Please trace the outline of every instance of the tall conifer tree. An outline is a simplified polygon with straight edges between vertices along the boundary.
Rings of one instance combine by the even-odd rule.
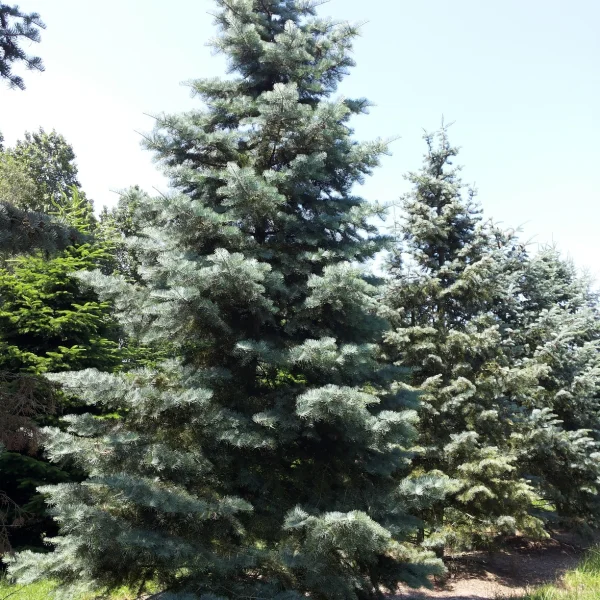
[[[529,483],[521,477],[517,462],[519,455],[510,444],[516,421],[523,420],[517,399],[537,385],[537,370],[532,366],[515,367],[505,355],[503,330],[494,312],[510,293],[504,239],[499,244],[493,227],[483,221],[472,191],[466,190],[453,163],[458,150],[451,145],[444,127],[436,136],[426,135],[428,150],[422,170],[407,177],[415,188],[403,201],[404,221],[400,227],[401,245],[390,262],[392,279],[385,296],[394,330],[387,334],[387,341],[399,364],[412,369],[407,389],[421,392],[420,421],[420,453],[415,463],[423,468],[438,470],[458,481],[458,491],[445,505],[426,513],[431,535],[430,543],[481,543],[499,534],[512,533],[518,530],[541,535],[541,522],[530,515],[531,504],[536,498]]]
[[[330,98],[352,62],[349,54],[356,28],[316,17],[313,0],[218,0],[216,47],[229,58],[232,78],[196,81],[191,86],[205,106],[184,115],[161,117],[150,143],[181,195],[142,200],[136,218],[145,226],[131,242],[139,262],[139,281],[94,273],[88,278],[105,299],[113,300],[123,325],[141,341],[173,346],[173,359],[158,368],[117,375],[88,370],[60,378],[68,389],[119,414],[119,419],[70,418],[70,432],[49,431],[47,448],[53,459],[73,458],[91,474],[88,482],[45,488],[62,529],[53,553],[42,557],[24,553],[11,570],[24,581],[44,575],[61,581],[69,599],[79,589],[111,589],[127,583],[142,590],[147,580],[158,586],[161,600],[254,597],[284,600],[373,598],[402,581],[420,585],[440,564],[403,541],[418,523],[406,513],[443,494],[444,482],[429,476],[406,479],[415,414],[390,387],[396,372],[381,362],[378,344],[386,324],[376,315],[375,289],[358,266],[386,244],[370,221],[380,210],[354,194],[353,189],[376,165],[387,144],[354,142],[348,120],[366,111],[368,101]]]

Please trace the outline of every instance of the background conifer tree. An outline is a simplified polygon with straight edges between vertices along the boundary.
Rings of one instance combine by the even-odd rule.
[[[14,548],[42,545],[42,535],[56,530],[53,522],[47,517],[42,495],[36,491],[37,486],[70,480],[74,470],[61,465],[50,465],[38,448],[36,430],[38,426],[48,422],[49,407],[57,408],[60,413],[66,409],[64,398],[58,398],[41,374],[94,366],[108,370],[119,368],[128,357],[121,330],[111,316],[111,305],[107,302],[101,302],[93,291],[73,277],[74,272],[98,267],[110,259],[111,248],[90,237],[95,224],[91,203],[74,188],[70,199],[64,199],[57,218],[68,224],[87,240],[72,245],[54,256],[38,253],[9,258],[0,269],[0,394],[3,404],[1,422],[7,427],[4,453],[0,454],[0,476],[3,491],[11,499],[5,521],[13,523],[15,514],[20,517],[21,527],[10,530],[9,540]],[[68,402],[69,410],[74,411],[74,403]]]
[[[597,294],[586,277],[579,276],[573,264],[562,258],[556,248],[549,246],[530,258],[525,252],[521,261],[521,268],[514,271],[515,299],[512,309],[501,314],[505,327],[510,331],[512,360],[521,365],[535,365],[540,371],[538,392],[528,398],[525,407],[530,415],[523,434],[515,437],[515,441],[521,452],[519,463],[523,472],[534,482],[540,494],[556,511],[555,515],[563,519],[575,519],[586,527],[598,524],[600,515],[600,342],[600,318]]]
[[[132,187],[120,196],[116,206],[109,208],[104,206],[99,216],[98,234],[110,241],[113,250],[112,259],[108,265],[110,272],[122,274],[129,281],[141,281],[138,270],[140,265],[135,248],[131,244],[127,244],[127,238],[132,238],[139,235],[143,227],[138,215],[140,204],[147,201],[147,195],[138,187]]]
[[[23,580],[48,575],[64,583],[67,598],[80,589],[114,588],[128,582],[141,590],[151,580],[170,599],[259,597],[285,599],[372,598],[404,581],[419,585],[440,564],[404,541],[418,523],[406,513],[444,492],[436,477],[406,478],[415,415],[389,387],[395,371],[380,361],[378,343],[386,324],[377,316],[376,289],[357,266],[387,243],[371,222],[380,210],[352,192],[376,164],[387,144],[354,142],[349,118],[366,111],[368,101],[329,98],[352,63],[349,53],[356,28],[315,17],[316,2],[301,0],[218,0],[216,47],[229,58],[232,78],[194,81],[192,87],[205,106],[188,114],[162,117],[149,143],[182,194],[143,200],[136,214],[144,229],[130,242],[140,262],[140,282],[94,273],[89,279],[104,298],[114,301],[122,325],[144,342],[173,344],[173,358],[159,368],[114,375],[89,370],[60,377],[68,389],[121,415],[119,419],[98,421],[88,416],[71,417],[69,433],[49,430],[48,452],[56,461],[70,456],[92,474],[84,484],[45,488],[63,532],[49,556],[22,555],[11,570]]]
[[[521,475],[518,468],[519,454],[508,444],[522,410],[514,398],[530,391],[537,383],[537,370],[530,365],[519,368],[505,356],[502,329],[494,311],[510,291],[503,243],[498,246],[493,228],[483,221],[472,191],[464,188],[452,162],[458,150],[449,143],[445,127],[436,136],[426,135],[428,150],[422,170],[407,177],[415,189],[403,199],[404,220],[400,227],[401,244],[390,262],[392,279],[385,295],[394,329],[386,337],[391,353],[401,365],[412,369],[406,389],[421,391],[419,452],[415,465],[428,470],[436,469],[458,481],[458,491],[437,510],[426,512],[431,538],[428,543],[481,543],[498,535],[519,531],[542,535],[541,522],[529,514],[536,497],[531,486]]]

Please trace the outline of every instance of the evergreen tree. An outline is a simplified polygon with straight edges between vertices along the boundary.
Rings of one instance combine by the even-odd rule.
[[[43,213],[28,211],[16,208],[12,204],[0,202],[0,252],[6,256],[10,256],[42,250],[49,253],[53,253],[64,249],[77,242],[82,243],[85,239],[85,235],[59,219],[53,218]]]
[[[520,271],[515,271],[517,281],[515,310],[506,312],[502,316],[511,333],[513,361],[517,364],[532,364],[541,368],[538,392],[529,399],[526,408],[531,412],[526,430],[517,439],[521,448],[520,464],[523,472],[535,482],[541,496],[554,507],[559,518],[576,519],[588,526],[600,524],[600,318],[597,295],[592,289],[589,280],[578,275],[573,264],[563,259],[555,248],[547,247],[532,258],[525,256]]]
[[[402,244],[391,260],[391,281],[385,296],[393,329],[385,338],[399,365],[412,368],[406,389],[420,391],[420,450],[416,465],[427,470],[438,470],[457,481],[459,490],[445,504],[425,513],[431,535],[430,544],[457,543],[464,544],[481,543],[498,535],[520,531],[541,535],[541,522],[529,514],[536,497],[531,486],[520,474],[517,453],[509,444],[516,424],[524,419],[517,399],[535,389],[538,372],[533,365],[517,367],[506,357],[504,333],[495,314],[510,293],[505,246],[498,243],[494,228],[483,221],[472,190],[466,191],[452,162],[457,154],[444,128],[435,136],[427,135],[428,152],[422,170],[407,176],[415,190],[403,199],[405,219],[400,228]]]
[[[28,55],[22,47],[23,42],[40,42],[39,30],[46,28],[38,13],[24,13],[20,11],[18,6],[11,6],[0,2],[0,79],[6,79],[11,87],[25,89],[23,78],[13,73],[12,68],[14,63],[23,63],[28,70],[44,71],[43,63],[40,58]]]
[[[420,585],[440,564],[405,541],[419,522],[407,514],[444,493],[445,480],[426,475],[406,479],[415,415],[391,386],[397,370],[383,364],[378,343],[386,324],[377,314],[376,289],[358,266],[387,243],[371,221],[381,210],[351,192],[376,165],[387,144],[354,142],[348,120],[367,109],[367,100],[330,99],[338,82],[352,64],[349,52],[356,28],[315,17],[316,2],[305,0],[218,0],[217,22],[222,32],[214,45],[229,58],[233,78],[196,81],[191,85],[205,107],[183,115],[161,117],[150,143],[181,195],[144,199],[136,210],[141,233],[129,241],[139,261],[140,282],[94,272],[88,278],[104,300],[113,300],[122,325],[141,341],[173,347],[172,358],[157,368],[115,375],[91,370],[60,376],[66,390],[117,414],[117,419],[99,420],[86,415],[71,418],[69,431],[48,430],[47,450],[54,460],[73,459],[91,474],[85,483],[45,487],[63,535],[53,540],[55,552],[44,556],[23,553],[10,569],[23,581],[50,576],[63,584],[64,597],[73,598],[78,590],[109,590],[128,583],[143,592],[145,582],[154,582],[163,600],[256,597],[284,600],[372,598],[404,581]]]
[[[42,415],[52,414],[55,409],[57,395],[55,385],[36,376],[0,372],[0,464],[6,451],[19,452],[27,451],[31,453],[37,451],[39,439],[39,430],[36,420]],[[11,539],[17,534],[15,530],[23,527],[27,522],[28,515],[4,489],[0,489],[0,556],[13,550]],[[6,482],[2,478],[3,487]]]
[[[141,232],[142,225],[139,221],[137,214],[140,204],[147,201],[147,195],[137,187],[133,187],[121,195],[116,206],[109,208],[105,206],[100,213],[98,225],[98,234],[111,241],[113,249],[113,259],[108,266],[110,272],[122,274],[127,280],[142,282],[138,270],[140,265],[135,248],[131,244],[127,244],[127,238],[137,237]]]
[[[49,403],[56,406],[58,398],[48,394],[49,384],[40,374],[89,367],[108,369],[118,368],[127,356],[121,345],[121,330],[111,317],[110,303],[99,301],[95,293],[72,276],[74,272],[95,268],[109,258],[111,249],[90,239],[86,242],[72,245],[57,255],[47,258],[39,253],[10,259],[0,271],[0,396],[3,406],[0,410],[0,423],[5,427],[3,443],[7,451],[0,455],[0,477],[3,492],[11,499],[5,522],[26,515],[19,528],[12,531],[9,537],[13,547],[40,545],[42,533],[54,531],[55,527],[47,516],[42,495],[35,490],[38,485],[68,481],[72,476],[63,465],[51,465],[43,457],[37,446],[36,426],[47,422]],[[60,217],[82,235],[89,236],[94,221],[90,203],[75,192],[70,207],[63,206]],[[65,411],[64,398],[58,407]]]
[[[47,259],[40,255],[13,258],[0,272],[0,297],[2,301],[0,311],[0,368],[8,371],[20,370],[42,373],[85,368],[92,365],[108,369],[119,362],[118,345],[114,331],[116,326],[111,322],[108,303],[98,301],[95,292],[72,277],[73,273],[95,268],[110,256],[110,248],[95,244],[91,239],[88,243],[72,245],[56,256]],[[72,209],[65,211],[65,215],[79,232],[89,235],[90,207],[84,199],[77,196]]]

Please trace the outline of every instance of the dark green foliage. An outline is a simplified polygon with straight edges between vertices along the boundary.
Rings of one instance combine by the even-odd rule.
[[[222,33],[215,44],[229,59],[233,76],[226,80],[196,80],[192,85],[204,108],[182,115],[161,117],[149,143],[180,193],[155,199],[141,195],[133,208],[135,236],[122,239],[135,253],[136,273],[110,277],[97,270],[86,277],[103,299],[113,302],[122,325],[135,340],[169,349],[170,359],[155,367],[118,374],[87,370],[54,377],[96,410],[114,411],[118,418],[100,420],[89,415],[69,417],[69,432],[49,429],[47,449],[54,461],[73,460],[91,475],[84,483],[44,487],[62,531],[51,555],[22,554],[10,569],[23,581],[50,576],[63,584],[63,598],[84,590],[109,590],[127,584],[143,591],[146,580],[158,586],[165,600],[254,597],[290,600],[311,597],[319,600],[372,598],[404,581],[417,585],[441,568],[439,560],[408,543],[420,522],[409,514],[443,497],[448,481],[428,474],[407,478],[415,417],[413,402],[392,387],[399,371],[385,363],[379,344],[387,323],[378,315],[377,291],[359,265],[388,243],[372,221],[382,211],[354,194],[353,189],[377,164],[386,143],[357,143],[348,122],[367,108],[366,100],[329,99],[351,62],[349,50],[357,29],[315,17],[314,3],[301,0],[219,0],[217,18]]]
[[[0,491],[0,555],[12,550],[11,539],[17,537],[22,541],[27,538],[26,530],[32,527],[34,521],[30,506],[23,507],[19,502],[23,493],[23,489],[31,480],[23,477],[24,470],[19,461],[25,457],[25,452],[34,453],[38,450],[39,432],[36,420],[55,411],[57,396],[56,386],[38,376],[4,372],[0,371],[0,472],[2,476],[2,487]],[[29,498],[35,496],[35,488],[29,491]],[[16,460],[16,466],[6,467],[12,461]]]
[[[0,78],[8,80],[9,86],[25,89],[23,78],[12,71],[14,64],[24,64],[27,69],[40,71],[44,70],[43,64],[40,58],[31,56],[23,49],[23,45],[32,42],[40,42],[39,30],[46,28],[38,13],[23,13],[18,6],[0,3]]]
[[[50,399],[62,412],[66,408],[64,399],[54,398],[47,381],[34,375],[94,366],[108,370],[119,368],[130,355],[122,345],[121,330],[110,316],[110,303],[99,301],[95,292],[72,276],[78,271],[96,268],[110,258],[110,247],[96,243],[88,235],[94,222],[89,202],[75,190],[69,207],[63,204],[59,217],[71,226],[80,238],[87,236],[89,241],[69,246],[52,257],[36,253],[7,260],[0,272],[0,371],[3,375],[0,391],[5,410],[0,420],[8,432],[4,444],[8,451],[0,455],[0,477],[3,491],[19,508],[19,514],[24,517],[22,526],[11,532],[10,539],[14,547],[41,544],[43,533],[55,532],[55,526],[47,516],[41,494],[35,491],[38,485],[66,481],[67,475],[61,466],[52,466],[45,460],[37,446],[37,426],[56,421],[48,417]],[[71,478],[74,473],[72,465],[68,470]]]

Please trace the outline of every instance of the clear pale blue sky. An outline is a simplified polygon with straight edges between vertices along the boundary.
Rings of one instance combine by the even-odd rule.
[[[362,189],[366,198],[392,201],[407,189],[402,174],[419,166],[424,148],[421,138],[423,128],[436,129],[442,116],[455,123],[451,131],[454,142],[462,147],[460,162],[465,165],[464,180],[475,182],[486,213],[510,226],[524,225],[525,236],[539,242],[555,241],[569,255],[600,278],[600,194],[599,189],[600,136],[600,0],[331,0],[320,12],[351,21],[367,21],[355,46],[356,67],[339,91],[347,96],[367,96],[378,106],[355,123],[359,138],[401,136],[392,148],[394,152]],[[222,75],[225,63],[204,44],[214,33],[211,0],[20,0],[21,9],[40,12],[48,27],[40,43],[30,49],[43,57],[47,70],[42,74],[26,73],[26,92],[10,91],[0,86],[0,127],[11,144],[26,131],[42,126],[63,133],[76,149],[82,184],[98,205],[114,203],[116,196],[112,192],[136,183],[148,190],[166,188],[148,153],[140,149],[138,131],[150,131],[153,121],[143,114],[186,110],[196,105],[180,82],[196,77]]]

